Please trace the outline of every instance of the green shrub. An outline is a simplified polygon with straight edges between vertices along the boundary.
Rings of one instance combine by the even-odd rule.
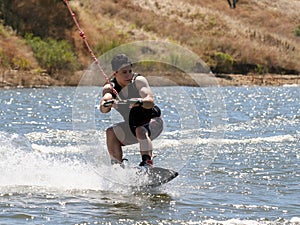
[[[0,67],[6,68],[10,68],[10,61],[8,57],[5,53],[1,47],[0,48]]]
[[[98,43],[94,48],[95,54],[97,56],[99,56],[121,45],[122,43],[122,41],[118,39],[114,39],[110,40],[105,39],[99,42]]]
[[[296,28],[295,33],[295,35],[298,37],[300,37],[300,25]]]
[[[229,54],[221,52],[216,52],[214,56],[214,59],[216,63],[216,67],[221,68],[220,70],[228,73],[232,71],[234,60]]]
[[[13,68],[19,70],[30,70],[31,68],[31,64],[26,58],[20,57],[14,57],[12,60]]]
[[[25,34],[25,38],[32,48],[35,56],[39,63],[41,67],[45,68],[49,74],[53,74],[55,72],[59,70],[65,69],[74,71],[74,70],[78,69],[79,65],[76,57],[72,50],[70,44],[66,41],[62,40],[60,41],[50,38],[43,40],[39,37],[33,36],[33,34]]]
[[[267,66],[259,64],[257,64],[255,70],[256,73],[260,74],[264,74],[268,73],[268,69]]]
[[[1,21],[0,22],[0,36],[7,37],[8,37],[8,33],[4,26],[3,25]]]

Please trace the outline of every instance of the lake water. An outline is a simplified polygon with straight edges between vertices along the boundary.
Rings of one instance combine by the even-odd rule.
[[[176,170],[181,174],[171,182],[156,189],[133,189],[127,186],[126,172],[119,169],[107,167],[108,159],[105,146],[105,128],[120,119],[117,113],[101,114],[98,107],[99,96],[102,88],[94,87],[73,88],[69,87],[60,87],[41,89],[18,89],[0,90],[1,110],[0,143],[0,224],[300,224],[300,87],[153,87],[157,103],[162,110],[165,127],[161,136],[153,142],[156,156],[154,160],[155,165]],[[129,160],[128,164],[137,165],[140,159],[137,145],[124,148],[125,155]]]

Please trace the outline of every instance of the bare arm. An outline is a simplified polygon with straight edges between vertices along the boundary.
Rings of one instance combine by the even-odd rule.
[[[142,98],[142,107],[146,108],[147,109],[152,108],[154,105],[154,100],[152,92],[148,82],[146,78],[142,76],[138,76],[136,79],[136,88],[138,89],[139,93]]]
[[[107,84],[103,87],[102,98],[100,102],[100,111],[103,113],[107,113],[111,111],[112,105],[108,106],[104,106],[104,103],[107,101],[112,100],[114,99],[112,93],[112,88],[110,84]]]

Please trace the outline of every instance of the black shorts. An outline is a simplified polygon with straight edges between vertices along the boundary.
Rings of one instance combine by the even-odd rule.
[[[112,127],[117,137],[122,144],[123,145],[128,145],[138,143],[138,141],[135,135],[135,134],[130,127],[128,122],[119,122],[121,123],[114,124]],[[149,123],[144,124],[143,126],[148,130],[150,139],[152,140],[158,137],[161,133],[163,129],[163,120],[159,117],[155,117],[151,119]]]

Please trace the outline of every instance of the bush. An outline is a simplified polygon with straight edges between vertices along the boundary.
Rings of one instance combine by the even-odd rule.
[[[6,38],[7,36],[8,38],[8,32],[3,25],[2,21],[0,21],[0,36],[2,36]]]
[[[41,67],[45,68],[49,74],[53,74],[59,70],[65,69],[73,71],[78,69],[79,65],[77,59],[77,58],[73,52],[71,47],[69,43],[63,40],[60,41],[50,38],[43,40],[39,37],[33,36],[33,34],[25,34],[25,38],[32,48],[33,52]]]
[[[295,35],[298,37],[300,37],[300,25],[296,28],[295,33]]]
[[[264,74],[268,73],[268,69],[267,66],[259,64],[257,64],[255,70],[256,73],[260,74]]]
[[[99,56],[109,51],[110,50],[111,50],[116,47],[120,46],[122,43],[122,41],[118,39],[107,40],[105,39],[99,42],[98,43],[94,48],[93,50],[94,50],[96,56]]]
[[[22,57],[14,57],[12,60],[13,68],[19,70],[30,70],[31,68],[31,64],[26,58]]]
[[[216,52],[214,56],[215,64],[216,62],[216,67],[220,72],[231,73],[232,71],[234,60],[229,54],[221,52]]]
[[[0,67],[9,68],[10,68],[10,61],[8,57],[5,53],[1,47],[0,48]]]

